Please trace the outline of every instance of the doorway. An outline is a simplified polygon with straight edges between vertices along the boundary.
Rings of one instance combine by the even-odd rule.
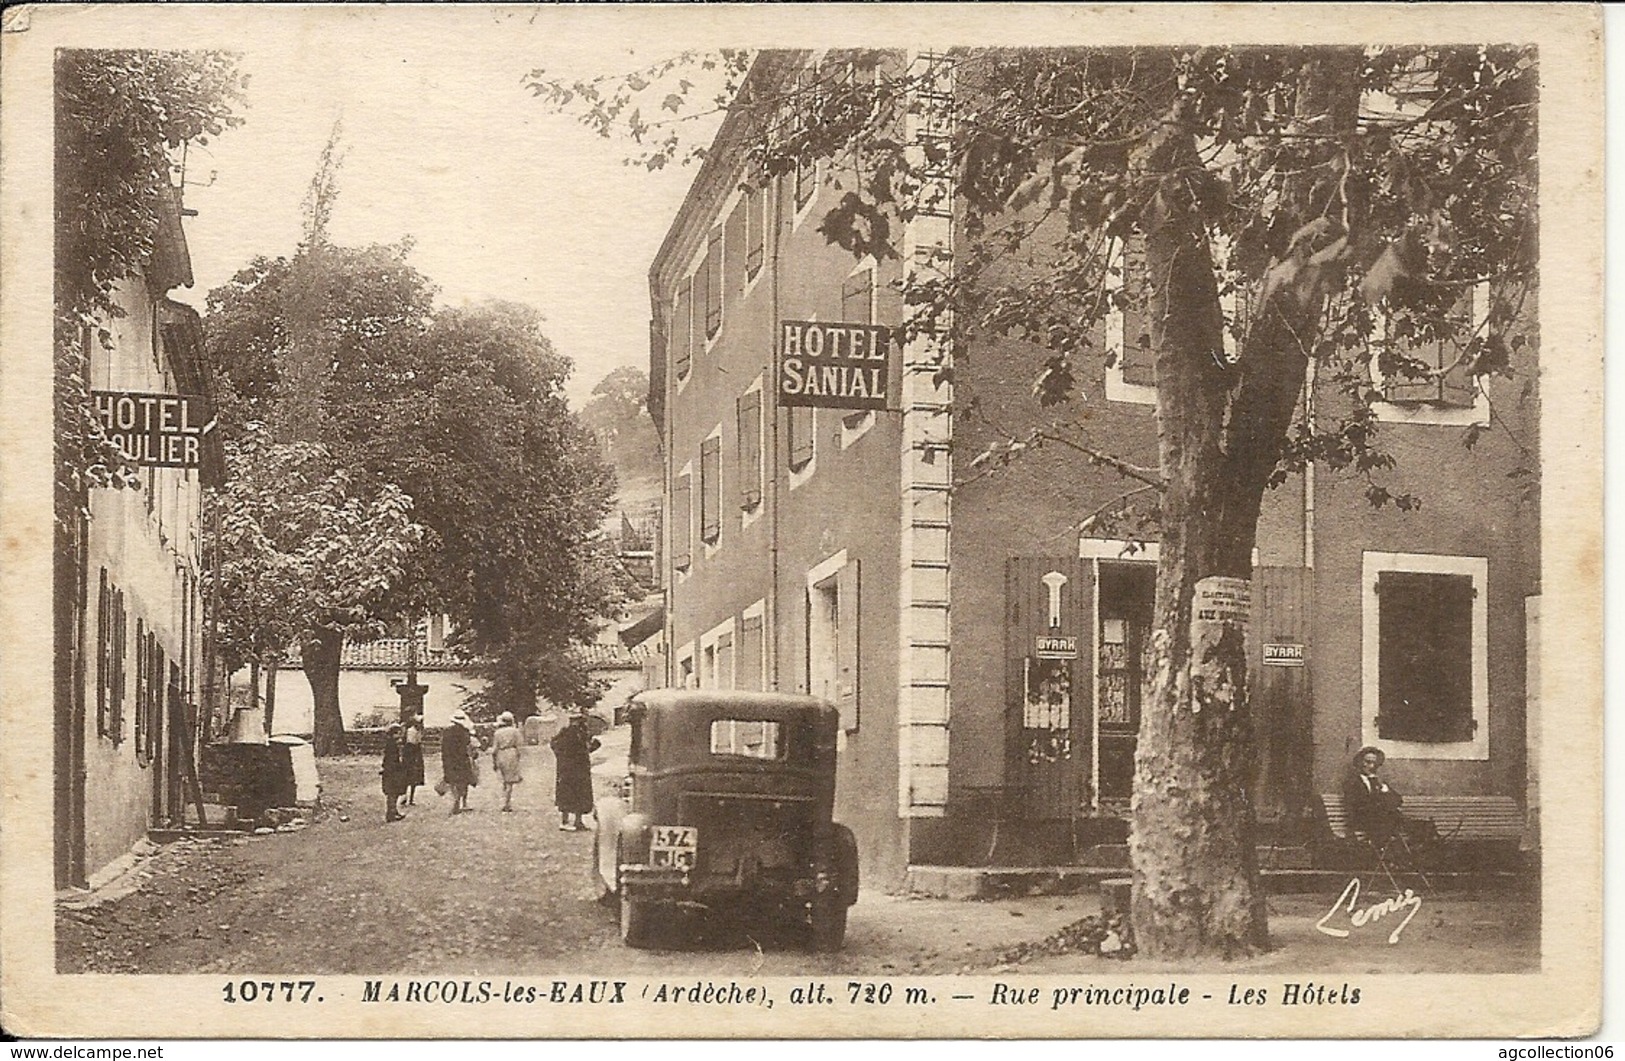
[[[1100,810],[1126,815],[1133,786],[1135,753],[1145,670],[1145,653],[1154,604],[1156,564],[1145,561],[1100,561],[1098,565],[1097,596],[1095,719],[1097,730],[1096,788]]]

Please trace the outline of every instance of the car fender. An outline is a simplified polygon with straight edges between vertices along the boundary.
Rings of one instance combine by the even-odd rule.
[[[839,823],[830,823],[826,841],[829,860],[838,891],[848,905],[856,903],[859,892],[859,858],[857,842],[851,829]]]
[[[595,872],[605,888],[612,892],[618,890],[619,836],[619,827],[626,814],[625,802],[618,797],[606,796],[596,801],[594,810],[595,832]]]

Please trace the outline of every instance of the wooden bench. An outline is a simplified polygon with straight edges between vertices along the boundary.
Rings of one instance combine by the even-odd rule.
[[[1433,822],[1441,842],[1519,842],[1526,826],[1525,813],[1514,798],[1503,796],[1463,796],[1413,795],[1404,797],[1401,810],[1406,817]],[[1347,812],[1342,793],[1323,793],[1320,798],[1327,824],[1333,836],[1340,840],[1349,840]]]

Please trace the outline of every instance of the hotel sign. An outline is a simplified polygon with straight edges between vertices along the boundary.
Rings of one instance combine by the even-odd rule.
[[[778,401],[781,406],[795,406],[882,410],[893,407],[891,392],[896,348],[889,328],[873,324],[784,320],[780,322],[778,350]]]
[[[94,407],[107,435],[131,462],[143,466],[174,467],[198,467],[201,463],[201,439],[213,426],[203,397],[157,393],[92,391]]]

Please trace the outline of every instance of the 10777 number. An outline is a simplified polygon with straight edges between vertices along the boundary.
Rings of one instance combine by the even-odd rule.
[[[316,984],[315,980],[285,981],[260,981],[245,980],[238,982],[228,982],[223,985],[223,1000],[228,1003],[264,1001],[269,1002],[294,1002],[307,1003],[311,1001]],[[322,998],[318,997],[314,1001],[321,1002]]]

